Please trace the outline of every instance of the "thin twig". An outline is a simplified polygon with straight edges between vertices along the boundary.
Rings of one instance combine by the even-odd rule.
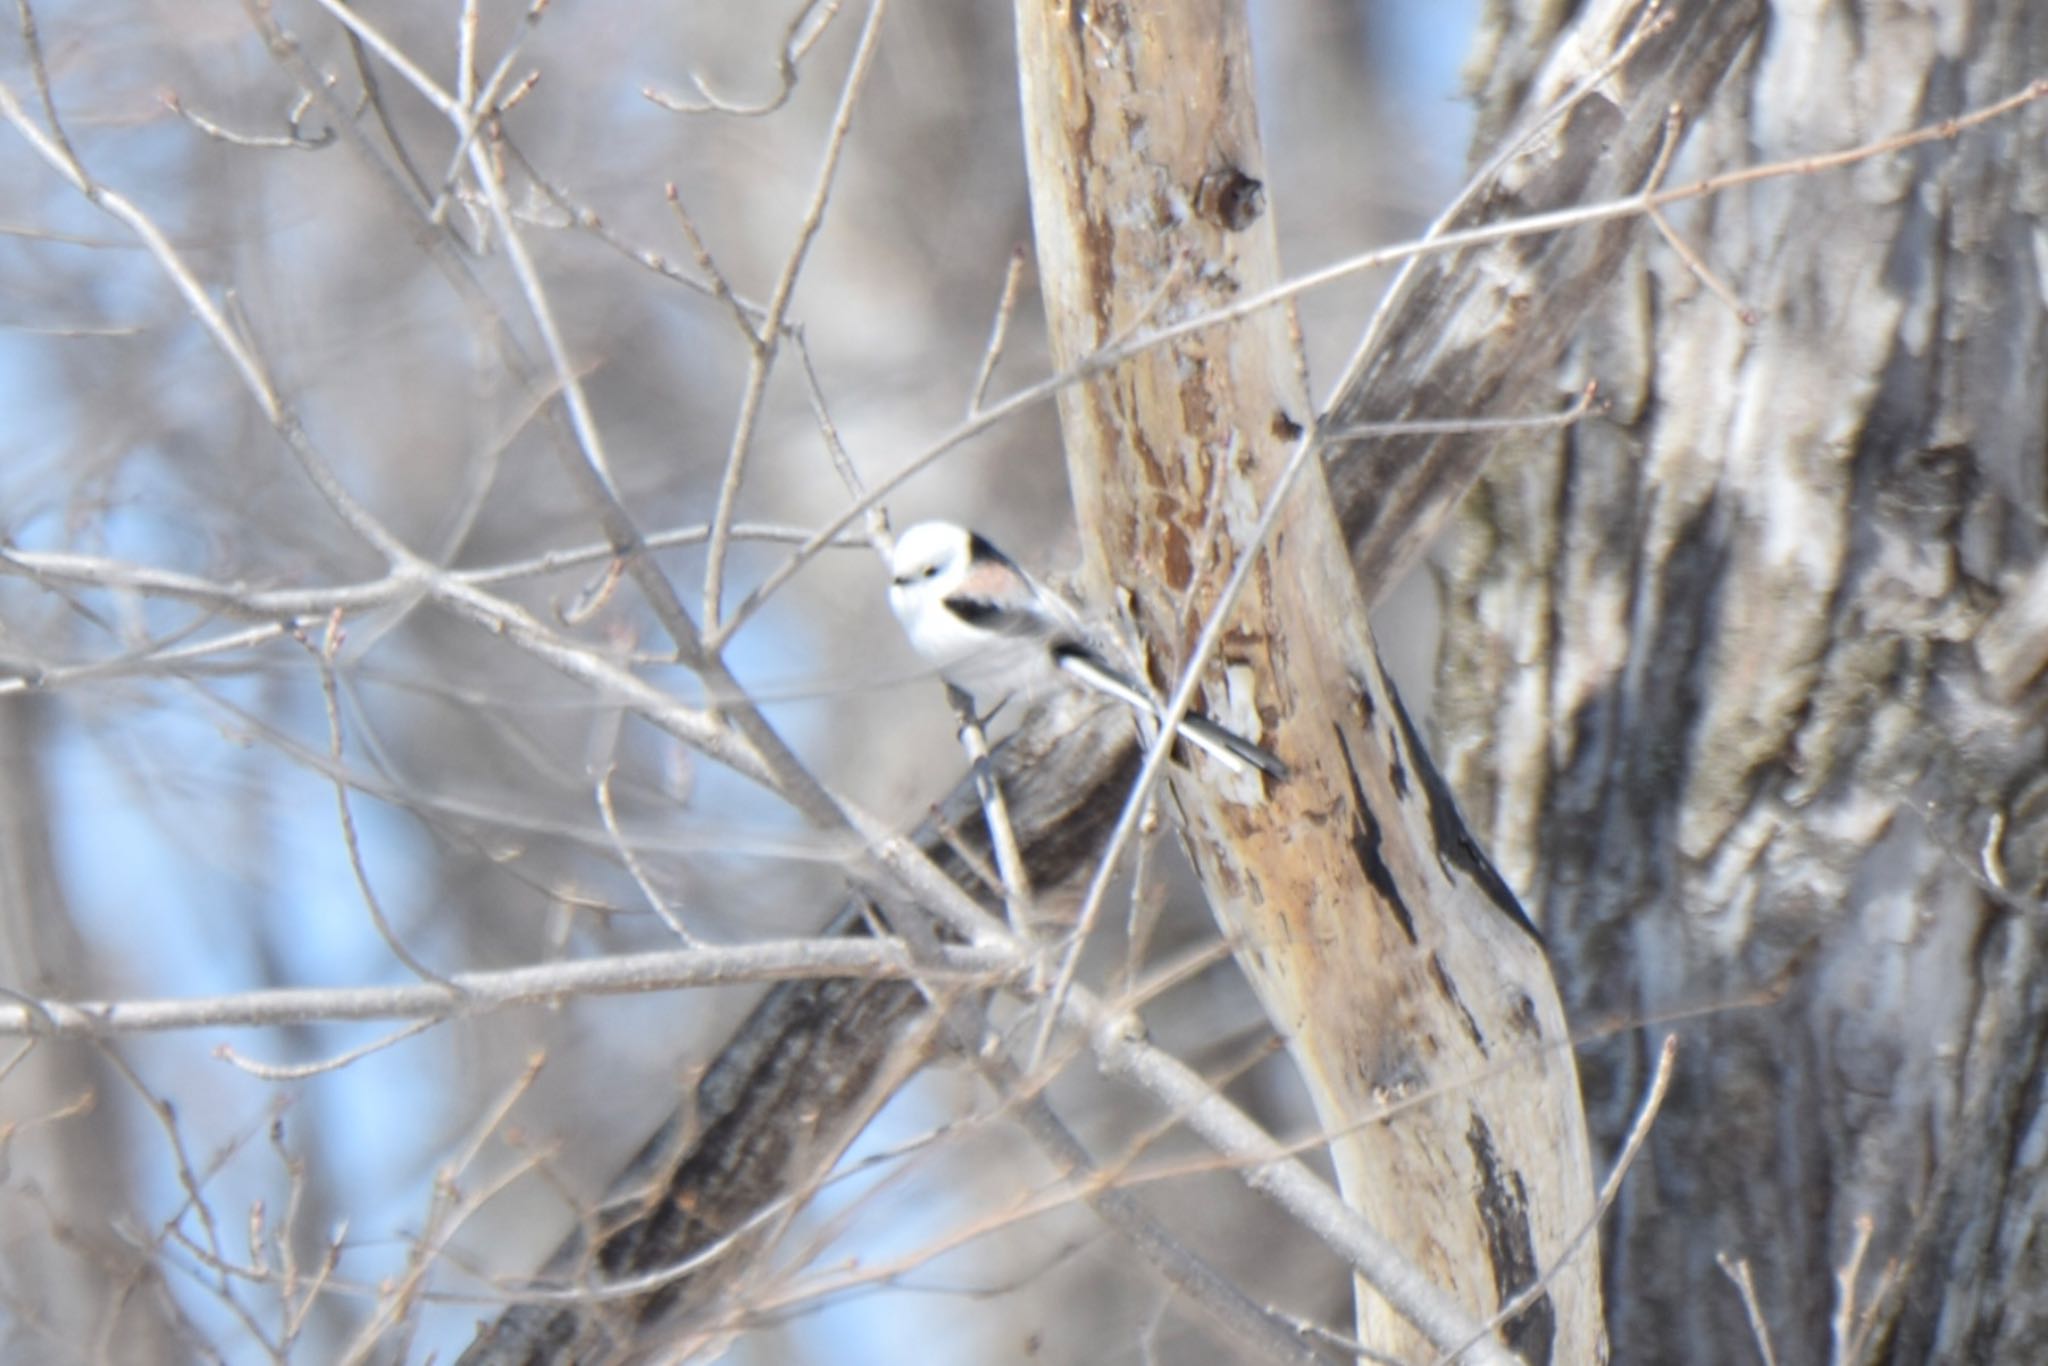
[[[1134,854],[1132,880],[1125,926],[1125,959],[1121,987],[1127,990],[1134,981],[1150,945],[1151,936],[1158,923],[1165,896],[1164,888],[1156,877],[1152,855],[1157,842],[1155,837],[1159,824],[1156,801],[1148,810],[1140,828],[1141,839]],[[1219,940],[1219,946],[1227,954],[1230,946]]]
[[[456,102],[464,108],[474,109],[476,105],[476,54],[478,34],[479,0],[461,0],[457,26],[457,86],[455,94]]]
[[[1745,1310],[1753,1338],[1765,1366],[1777,1366],[1768,1325],[1757,1297],[1748,1259],[1731,1257],[1724,1249],[1716,1252],[1716,1263],[1737,1289]]]
[[[1463,435],[1488,432],[1537,431],[1566,428],[1593,414],[1598,393],[1598,381],[1589,381],[1569,407],[1560,413],[1529,416],[1458,419],[1413,419],[1397,421],[1354,423],[1339,427],[1326,425],[1321,431],[1325,443],[1417,435]]]
[[[865,485],[842,440],[816,369],[810,348],[801,329],[787,329],[791,344],[797,353],[812,409],[833,468],[850,495],[858,500],[866,495]],[[867,518],[865,543],[874,549],[885,565],[892,551],[885,512],[873,507]]]
[[[229,1045],[220,1045],[213,1051],[216,1058],[252,1076],[269,1081],[302,1081],[320,1074],[342,1070],[363,1058],[387,1049],[438,1026],[440,1020],[428,1019],[410,1023],[375,1040],[332,1057],[304,1064],[266,1064],[243,1056]]]
[[[1090,882],[1090,895],[1085,895],[1066,940],[1049,999],[1054,1004],[1078,971],[1080,961],[1107,901],[1106,895],[1094,895],[1098,882],[1106,887],[1106,871],[1121,849],[1115,840],[1098,868],[1098,879]],[[1216,523],[1221,514],[1224,500],[1211,500],[1192,549],[1191,563],[1206,566],[1213,548]],[[1031,1057],[1042,1058],[1058,1011],[1046,1009]],[[1152,794],[1145,795],[1139,815],[1139,823],[1156,823],[1156,805]],[[1233,449],[1226,454],[1225,465],[1236,464],[1236,434],[1232,434]],[[1171,731],[1161,731],[1169,748],[1173,744]],[[1140,886],[1134,881],[1132,896],[1136,896]],[[1136,905],[1134,900],[1130,918],[1135,919]],[[1178,717],[1167,723],[1177,727]]]
[[[310,96],[301,95],[287,116],[285,133],[281,135],[245,134],[235,132],[187,107],[175,92],[166,92],[160,97],[165,106],[207,137],[235,146],[252,149],[317,150],[328,147],[336,141],[337,133],[329,126],[310,136],[301,130],[301,121],[311,102]]]
[[[1701,283],[1728,307],[1745,326],[1753,326],[1759,319],[1757,312],[1743,303],[1730,287],[1712,270],[1677,230],[1661,207],[1652,205],[1647,212],[1650,220],[1681,260]],[[1647,184],[1652,190],[1661,184],[1682,133],[1684,111],[1675,105],[1667,113],[1660,148]]]
[[[990,758],[986,733],[971,696],[948,683],[946,691],[958,721],[958,737],[969,758],[970,770],[981,803],[1001,884],[1006,919],[1012,934],[1026,944],[1032,942],[1033,897],[1028,868],[1009,817],[1008,806]]]
[[[454,993],[434,984],[269,989],[207,997],[68,1002],[42,999],[0,1007],[0,1036],[113,1038],[121,1035],[230,1027],[260,1027],[377,1020],[442,1019],[580,998],[820,978],[957,980],[977,985],[998,981],[1017,970],[1018,956],[1006,948],[943,947],[932,962],[914,957],[900,939],[824,939],[778,940],[550,962],[525,967],[453,974]]]
[[[524,177],[540,195],[559,212],[569,229],[587,234],[641,268],[653,272],[662,279],[709,297],[716,292],[709,282],[681,273],[662,253],[636,245],[614,230],[596,210],[582,203],[531,163],[516,146],[506,143],[505,149]],[[765,315],[765,306],[741,295],[738,301],[751,320]],[[543,221],[540,226],[552,226]]]
[[[463,166],[479,131],[529,90],[538,76],[531,76],[499,106],[497,97],[527,39],[537,25],[545,3],[531,4],[520,28],[499,59],[480,92],[458,95],[458,102],[466,113],[427,219],[437,226],[443,223]],[[472,65],[475,36],[475,0],[466,0],[462,28],[466,51],[459,70],[462,85],[475,83]]]
[[[621,834],[613,804],[611,784],[616,765],[607,765],[596,786],[596,796],[606,832],[611,836],[615,850],[628,869],[629,873],[654,912],[685,947],[694,947],[698,942],[683,925],[678,915],[654,886],[631,845]]]
[[[430,199],[427,183],[406,145],[399,137],[397,127],[385,100],[370,53],[358,35],[350,31],[346,36],[351,60],[363,90],[362,106],[368,109],[390,150],[390,160],[365,156],[389,177],[391,183],[399,189],[409,212],[419,212]],[[367,152],[369,137],[350,122],[342,125],[343,132],[356,137]],[[258,0],[244,0],[245,7],[274,23],[274,17],[254,8]],[[332,89],[334,78],[322,72],[321,78],[328,90]],[[315,93],[302,85],[303,94]]]
[[[397,72],[441,114],[459,127],[463,117],[463,108],[459,101],[430,77],[406,52],[348,6],[337,0],[313,0],[316,5],[325,10]]]
[[[768,302],[767,313],[754,337],[755,342],[725,467],[719,483],[705,565],[702,616],[707,651],[716,656],[727,637],[722,629],[724,578],[732,523],[768,381],[778,349],[781,330],[801,271],[824,220],[857,101],[872,63],[889,0],[873,0],[843,83],[809,201]]]
[[[971,420],[980,410],[995,369],[1004,351],[1009,327],[1019,298],[1029,259],[1026,249],[1020,246],[1013,249],[1008,263],[1003,287],[987,343],[971,389],[965,415]]]
[[[390,575],[364,582],[299,589],[262,589],[102,556],[0,547],[0,570],[12,569],[46,587],[61,585],[126,591],[194,603],[236,616],[272,620],[324,617],[338,608],[353,615],[420,595],[419,585],[408,576]],[[616,559],[616,553],[609,544],[594,542],[488,566],[448,571],[450,580],[479,588],[544,576]],[[778,523],[740,523],[734,527],[733,540],[799,545],[811,538],[810,528]],[[648,534],[643,542],[649,550],[687,548],[708,540],[709,525],[697,524]],[[868,539],[848,533],[833,542],[833,549],[867,549]]]
[[[1856,1215],[1853,1221],[1854,1232],[1850,1250],[1836,1276],[1837,1291],[1835,1312],[1831,1319],[1832,1352],[1831,1359],[1833,1366],[1853,1366],[1860,1354],[1857,1329],[1857,1291],[1861,1268],[1874,1234],[1874,1219],[1867,1213]]]
[[[361,897],[375,929],[396,958],[415,974],[452,991],[459,991],[449,979],[426,965],[405,946],[388,919],[371,882],[364,859],[346,782],[333,781],[343,845]],[[333,668],[333,655],[339,645],[341,626],[338,612],[330,621],[326,643],[319,647],[305,642],[316,663],[329,731],[330,756],[338,765],[343,755],[343,730]]]
[[[17,0],[18,30],[22,38],[32,77],[50,134],[64,161],[75,167],[79,162],[56,109],[31,0]]]
[[[710,282],[714,297],[728,307],[751,352],[758,353],[763,344],[762,334],[757,328],[747,307],[736,294],[728,278],[718,266],[693,219],[682,202],[679,188],[671,181],[664,188],[665,197],[698,266]]]
[[[823,35],[840,8],[840,0],[810,0],[785,26],[777,62],[779,89],[764,101],[748,104],[716,94],[699,71],[686,72],[686,77],[702,99],[694,102],[643,86],[642,97],[664,109],[681,114],[714,113],[737,117],[760,117],[782,109],[797,86],[800,64]],[[823,18],[812,19],[822,8]]]
[[[615,506],[620,503],[619,490],[597,420],[586,391],[580,368],[572,362],[551,298],[506,197],[502,174],[490,164],[485,148],[473,143],[469,150],[470,167],[500,234],[504,252],[550,366],[579,456],[593,472],[605,497]]]

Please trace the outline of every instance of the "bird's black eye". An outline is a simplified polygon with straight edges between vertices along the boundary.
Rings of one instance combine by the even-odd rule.
[[[926,565],[921,573],[921,577],[927,579],[935,577],[939,571],[938,565]]]

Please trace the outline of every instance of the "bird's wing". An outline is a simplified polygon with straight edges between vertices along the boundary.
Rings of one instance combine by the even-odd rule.
[[[1070,610],[999,551],[978,536],[973,536],[969,567],[953,590],[942,600],[945,607],[963,622],[994,634],[1022,639],[1049,639],[1068,634]],[[1019,584],[1029,589],[1029,597],[1019,597]]]
[[[971,575],[961,586],[941,600],[945,608],[962,621],[981,630],[1022,640],[1047,636],[1049,624],[1042,612],[1006,604],[976,592]]]

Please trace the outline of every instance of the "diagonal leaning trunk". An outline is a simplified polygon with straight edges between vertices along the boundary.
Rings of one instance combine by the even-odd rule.
[[[1285,310],[1276,307],[1147,350],[1062,393],[1062,424],[1092,579],[1125,595],[1154,685],[1167,692],[1238,557],[1262,555],[1208,671],[1202,710],[1276,748],[1295,774],[1279,785],[1236,779],[1200,762],[1172,777],[1170,803],[1214,909],[1313,1092],[1346,1197],[1478,1323],[1547,1271],[1548,1286],[1500,1329],[1502,1341],[1533,1363],[1596,1361],[1601,1332],[1594,1240],[1562,1258],[1592,1217],[1592,1178],[1573,1062],[1544,953],[1511,896],[1470,842],[1378,666],[1361,593],[1317,461],[1308,461],[1264,550],[1252,545],[1254,524],[1311,419]],[[1236,2],[1037,4],[1018,5],[1019,55],[1036,240],[1055,361],[1066,369],[1127,334],[1226,305],[1278,283],[1277,250],[1256,182],[1261,160],[1243,15]],[[1361,1283],[1358,1333],[1375,1350],[1420,1360],[1455,1344],[1431,1343]]]

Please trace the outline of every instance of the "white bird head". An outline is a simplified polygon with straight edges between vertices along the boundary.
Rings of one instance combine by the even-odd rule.
[[[896,541],[891,562],[891,602],[907,597],[942,598],[964,575],[972,557],[970,533],[955,524],[940,522],[924,522],[908,528]]]

